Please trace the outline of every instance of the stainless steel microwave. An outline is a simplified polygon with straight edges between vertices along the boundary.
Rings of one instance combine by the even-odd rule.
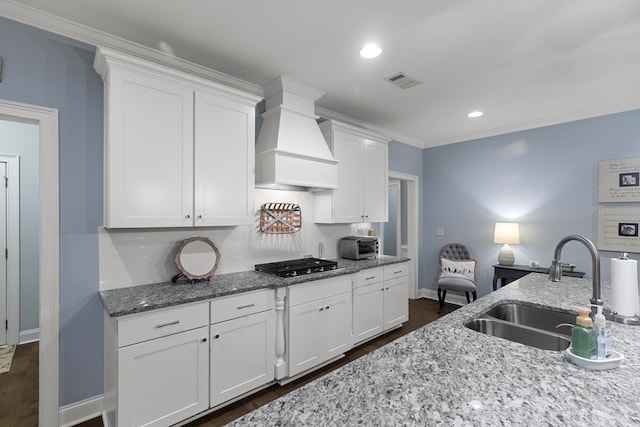
[[[341,258],[352,259],[356,260],[377,257],[379,250],[379,243],[377,237],[359,236],[348,236],[339,240],[339,255]]]

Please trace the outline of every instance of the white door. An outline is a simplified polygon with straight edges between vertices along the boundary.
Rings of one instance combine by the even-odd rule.
[[[369,140],[365,140],[363,151],[363,163],[364,207],[365,222],[386,222],[388,219],[388,148],[387,144]]]
[[[351,325],[352,321],[351,316],[352,311],[351,294],[350,292],[323,299],[324,307],[323,336],[324,358],[327,360],[344,353],[350,349],[352,344],[351,333]]]
[[[275,310],[271,310],[212,325],[210,332],[211,336],[210,397],[210,406],[213,407],[269,382],[274,379],[275,353]]]
[[[339,161],[338,166],[338,189],[333,190],[334,205],[333,222],[337,223],[358,222],[363,222],[362,199],[363,195],[362,182],[361,159],[362,139],[348,134],[344,134],[336,132],[334,138],[333,152],[335,159]]]
[[[4,254],[0,254],[0,319],[3,323],[0,326],[0,345],[5,345],[7,342],[7,323],[8,319],[7,312],[7,259]],[[6,225],[7,213],[7,189],[5,183],[0,181],[0,250],[4,251],[7,247],[7,229]],[[0,176],[6,183],[7,171],[7,166],[5,162],[0,162]]]
[[[195,226],[230,225],[248,225],[253,222],[255,174],[255,107],[198,91],[195,98]]]
[[[118,382],[120,389],[118,396],[118,427],[169,426],[209,408],[209,359],[208,326],[196,329],[120,348],[118,352],[118,363],[119,367]]]
[[[384,329],[386,330],[392,327],[399,325],[408,320],[408,280],[407,275],[403,277],[395,278],[384,282],[385,289],[384,294]]]
[[[353,342],[357,343],[383,332],[383,295],[384,288],[382,282],[375,282],[353,289]]]
[[[184,227],[193,225],[193,143],[194,97],[192,88],[158,77],[113,68],[108,87],[107,119],[106,164],[105,187],[106,194],[105,227]]]
[[[294,376],[323,362],[324,351],[323,346],[322,328],[323,310],[324,305],[322,300],[307,303],[294,306],[290,308],[289,317],[289,347],[288,351],[289,357],[289,376]]]

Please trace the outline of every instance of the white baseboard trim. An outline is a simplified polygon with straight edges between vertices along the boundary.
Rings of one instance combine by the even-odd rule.
[[[102,417],[103,405],[103,395],[100,395],[60,407],[59,412],[59,427],[69,427],[74,426],[82,422],[98,417]]]
[[[462,306],[467,304],[465,295],[463,294],[449,292],[446,296],[445,302]],[[436,289],[418,288],[418,298],[426,298],[438,301],[437,291]]]
[[[39,337],[40,333],[39,327],[35,329],[28,330],[22,331],[20,331],[19,336],[19,342],[20,344],[24,344],[32,342],[39,341]]]

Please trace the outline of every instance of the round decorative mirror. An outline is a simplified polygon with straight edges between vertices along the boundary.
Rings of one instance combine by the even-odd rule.
[[[217,268],[220,258],[220,254],[214,243],[209,239],[205,237],[193,237],[183,240],[176,255],[175,261],[180,273],[171,280],[175,283],[181,274],[193,282],[203,279],[209,280],[214,274]]]

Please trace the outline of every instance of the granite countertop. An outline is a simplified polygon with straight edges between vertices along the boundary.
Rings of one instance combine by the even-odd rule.
[[[576,425],[593,426],[623,426],[640,425],[640,327],[607,322],[612,330],[612,348],[626,356],[620,367],[604,371],[589,371],[568,362],[562,352],[542,350],[476,332],[463,326],[464,322],[500,302],[517,300],[531,304],[570,310],[571,305],[587,305],[591,296],[591,281],[584,279],[564,277],[560,283],[550,282],[546,275],[533,273],[352,362],[248,414],[231,424],[237,426],[257,426],[272,425],[289,426],[312,425],[335,426],[367,425],[466,426]],[[606,305],[608,290],[606,285],[602,293]]]
[[[361,260],[335,259],[338,263],[338,269],[325,272],[291,278],[280,278],[253,271],[249,271],[216,275],[208,281],[197,282],[193,284],[187,280],[181,280],[176,283],[166,282],[101,291],[100,296],[107,313],[112,317],[117,317],[162,308],[262,289],[277,288],[348,274],[352,274],[364,269],[373,268],[396,263],[409,261],[409,258],[380,255],[376,258]]]

